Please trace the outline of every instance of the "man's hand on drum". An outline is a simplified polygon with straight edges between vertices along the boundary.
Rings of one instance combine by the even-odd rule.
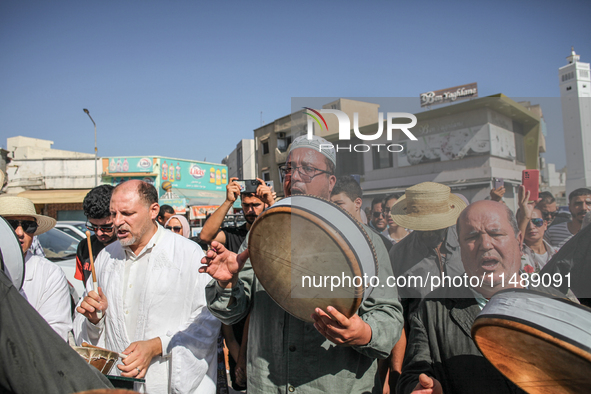
[[[162,344],[160,338],[157,337],[149,340],[133,342],[122,353],[128,355],[126,358],[122,359],[123,365],[118,365],[118,368],[122,371],[121,375],[125,377],[137,378],[138,379],[144,378],[151,361],[153,358],[162,354]]]
[[[241,270],[249,256],[248,249],[239,254],[236,254],[228,250],[220,243],[214,240],[211,244],[211,248],[207,251],[206,256],[202,258],[201,263],[205,265],[199,268],[199,272],[203,273],[207,273],[212,277],[217,280],[219,285],[224,288],[230,288],[236,283],[239,271]]]
[[[108,302],[106,297],[103,292],[101,287],[98,287],[98,294],[94,291],[90,291],[80,304],[76,309],[79,313],[83,315],[92,323],[96,325],[100,320],[97,315],[97,309],[103,311],[103,318],[105,315],[105,313],[108,307]]]
[[[371,327],[356,314],[349,318],[343,315],[332,306],[328,306],[326,312],[320,308],[316,308],[315,312],[311,315],[315,322],[314,327],[326,338],[337,345],[352,346],[358,345],[359,346],[365,345],[370,342],[372,335]]]
[[[419,383],[416,385],[411,394],[443,394],[442,386],[438,380],[434,378],[432,378],[427,375],[423,373],[419,377]]]
[[[257,187],[256,196],[264,203],[268,206],[274,205],[276,193],[274,193],[271,189],[262,179],[258,178],[255,178],[259,181],[260,185]]]

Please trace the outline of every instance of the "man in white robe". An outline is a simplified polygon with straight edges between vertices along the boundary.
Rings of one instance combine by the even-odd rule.
[[[41,256],[32,254],[29,250],[35,235],[43,234],[55,226],[55,219],[36,213],[33,202],[25,198],[9,196],[0,198],[0,216],[4,217],[13,228],[18,239],[25,259],[25,275],[22,287],[21,293],[33,307],[58,334],[67,342],[68,332],[72,329],[71,300],[67,279],[62,269],[54,263]]]
[[[205,287],[211,277],[198,273],[199,263],[204,254],[197,244],[185,238],[165,230],[155,222],[159,209],[156,189],[142,181],[128,181],[114,189],[111,201],[111,213],[119,241],[108,245],[97,257],[95,264],[99,292],[89,291],[77,308],[78,313],[74,324],[77,343],[85,342],[129,355],[110,372],[126,377],[145,378],[145,385],[136,385],[136,389],[150,393],[215,393],[217,360],[216,352],[220,323],[206,308]],[[97,309],[104,313],[101,319],[97,314]]]

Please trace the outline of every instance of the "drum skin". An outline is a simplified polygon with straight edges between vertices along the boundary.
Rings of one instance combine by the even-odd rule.
[[[519,387],[529,393],[543,394],[554,393],[576,393],[591,392],[591,309],[573,303],[567,300],[553,298],[533,291],[513,289],[500,292],[492,298],[472,325],[472,337],[483,354],[498,370]]]
[[[350,278],[377,275],[377,258],[370,240],[360,224],[347,213],[335,205],[320,198],[308,196],[297,196],[282,200],[261,214],[254,223],[250,231],[248,248],[252,265],[258,280],[272,299],[281,307],[293,316],[308,322],[313,322],[311,315],[318,306],[326,311],[326,307],[332,306],[347,317],[353,316],[363,301],[371,292],[371,287],[365,288],[361,280],[348,282],[344,277]],[[331,280],[332,276],[341,278],[345,285],[331,288]]]
[[[104,375],[108,375],[113,366],[117,361],[119,357],[118,353],[110,351],[105,349],[101,349],[90,347],[77,347],[73,346],[72,348],[89,364],[93,366],[103,373]]]

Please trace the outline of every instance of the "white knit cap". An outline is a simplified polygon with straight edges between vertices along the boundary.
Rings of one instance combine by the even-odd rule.
[[[314,135],[313,134],[312,139],[308,139],[307,135],[303,135],[295,139],[290,146],[289,153],[295,149],[300,148],[307,148],[315,150],[319,152],[332,161],[336,167],[336,153],[333,144],[321,137]]]

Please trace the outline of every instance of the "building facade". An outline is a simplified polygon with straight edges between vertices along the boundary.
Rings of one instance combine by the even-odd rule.
[[[282,184],[283,180],[278,168],[285,163],[290,144],[297,137],[306,134],[308,121],[306,111],[301,109],[254,130],[255,142],[255,153],[258,177],[266,181],[272,181],[278,196],[283,198]],[[378,116],[379,105],[371,103],[341,98],[323,105],[322,109],[336,109],[345,113],[352,119],[355,112],[359,113],[359,125],[364,126],[375,123]],[[326,138],[330,138],[332,134],[331,130],[338,130],[337,118],[326,116],[327,127],[321,128],[314,123],[314,134]],[[342,162],[337,162],[337,170],[347,168],[349,163],[343,154]]]
[[[255,143],[254,139],[243,139],[237,144],[235,149],[227,156],[222,160],[222,164],[227,165],[229,178],[235,177],[239,179],[253,179],[257,177],[256,168]]]
[[[95,181],[101,182],[100,175],[95,179],[95,168],[96,162],[93,154],[52,149],[53,141],[19,136],[7,138],[7,149],[9,153],[10,161],[6,166],[6,184],[2,191],[9,195],[17,195],[32,200],[38,212],[52,217],[58,220],[86,220],[82,211],[82,202],[84,197],[91,188],[95,186]]]

